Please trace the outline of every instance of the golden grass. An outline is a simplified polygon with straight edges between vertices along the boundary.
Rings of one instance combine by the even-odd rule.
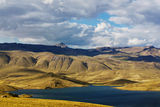
[[[138,91],[160,91],[160,80],[158,79],[154,79],[156,80],[151,80],[146,82],[140,83],[130,84],[123,87],[114,87],[117,89],[123,90]]]
[[[43,85],[46,84],[49,80],[49,83],[52,82],[52,78],[44,76],[45,74],[46,73],[51,72],[64,74],[68,77],[79,80],[87,82],[96,83],[103,83],[114,80],[119,79],[127,79],[135,81],[139,81],[143,80],[159,78],[160,76],[160,70],[156,67],[158,66],[157,63],[147,62],[125,61],[115,57],[113,56],[126,56],[125,54],[107,55],[107,54],[95,56],[96,57],[80,56],[73,56],[57,55],[47,52],[38,52],[40,53],[21,51],[0,51],[2,52],[4,57],[0,57],[0,81],[1,85],[2,83],[22,88],[40,88],[47,87]],[[79,85],[79,84],[71,82],[64,80],[64,85],[70,87]],[[6,61],[6,56],[11,57],[7,60]],[[41,81],[42,76],[43,78],[44,81]],[[155,66],[156,63],[157,66]]]
[[[93,104],[89,103],[77,102],[68,101],[58,100],[53,100],[37,99],[21,98],[0,98],[0,107],[112,107],[110,106],[105,105]]]
[[[10,66],[12,67],[8,67],[0,68],[0,90],[4,90],[5,92],[6,87],[1,87],[1,83],[3,85],[7,85],[20,88],[23,89],[45,89],[47,87],[55,88],[70,87],[80,87],[85,85],[87,84],[80,83],[82,82],[71,78],[64,78],[64,76],[62,75],[56,75],[52,76],[48,74],[49,73],[44,71],[46,70],[37,69],[30,67],[20,67],[14,66],[16,67]],[[59,83],[60,84],[55,86],[55,84],[58,80]],[[43,78],[43,82],[42,80]]]

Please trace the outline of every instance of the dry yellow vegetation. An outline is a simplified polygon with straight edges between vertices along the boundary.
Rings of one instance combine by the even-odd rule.
[[[30,68],[20,67],[16,67],[17,66],[13,67],[9,67],[1,69],[0,70],[0,88],[2,89],[6,89],[10,87],[4,87],[4,85],[7,85],[23,89],[38,89],[55,88],[72,87],[79,87],[87,85],[84,83],[86,82],[82,82],[75,79],[69,78],[66,77],[66,76],[54,74],[51,71],[50,73],[46,71],[46,72],[41,70]]]
[[[0,54],[0,70],[1,72],[1,68],[4,72],[3,68],[14,67],[21,68],[19,67],[35,69],[36,70],[46,72],[62,73],[69,74],[77,74],[81,73],[86,75],[95,72],[103,72],[104,76],[104,77],[109,78],[109,77],[113,78],[118,77],[125,78],[129,78],[142,79],[160,77],[159,67],[160,65],[157,63],[149,62],[137,61],[128,61],[120,60],[119,56],[125,56],[125,54],[121,54],[111,55],[107,54],[95,56],[94,57],[84,56],[75,56],[57,55],[47,52],[42,52],[36,53],[36,52],[16,51],[1,51]],[[97,81],[98,75],[96,79]],[[31,72],[34,73],[36,72]]]
[[[105,84],[111,81],[113,81],[121,79],[125,79],[139,82],[143,80],[155,79],[160,77],[160,70],[159,68],[160,64],[158,63],[151,62],[135,61],[127,61],[122,59],[124,58],[115,58],[115,55],[106,54],[102,55],[98,55],[93,57],[85,56],[75,56],[57,55],[52,53],[46,52],[38,52],[14,51],[1,51],[0,54],[0,84],[3,84],[24,89],[38,89],[55,88],[72,87],[76,87],[85,86],[86,84],[82,82],[91,83],[100,83]],[[116,54],[116,57],[126,55],[124,54]],[[53,73],[57,75],[52,75],[49,73]]]
[[[110,81],[110,85],[126,85],[125,89],[130,89],[127,87],[140,87],[141,83],[137,86],[132,85],[127,85],[129,81],[131,84],[131,81],[142,82],[145,80],[159,79],[160,75],[160,64],[157,62],[150,62],[138,61],[124,60],[128,54],[123,53],[115,54],[117,55],[111,54],[107,54],[99,55],[91,57],[87,56],[75,56],[57,55],[52,53],[46,52],[37,52],[17,51],[0,51],[0,84],[12,86],[10,87],[6,87],[5,89],[13,87],[24,89],[43,89],[54,88],[73,87],[77,87],[89,85],[88,83],[107,85]],[[119,81],[115,83],[116,80],[130,80],[128,81],[122,81],[122,83]],[[144,90],[143,87],[140,88]],[[149,89],[154,88],[150,87]],[[134,55],[129,55],[132,56]]]
[[[154,79],[156,80],[152,80],[140,83],[131,84],[121,87],[117,87],[115,88],[123,90],[138,91],[160,91],[160,79]]]
[[[51,100],[37,99],[21,98],[0,98],[0,107],[112,107],[110,106],[105,105],[93,104],[89,103],[77,102],[68,101],[58,100]]]

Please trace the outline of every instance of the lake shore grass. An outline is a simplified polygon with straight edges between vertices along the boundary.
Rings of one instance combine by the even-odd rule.
[[[135,91],[160,91],[160,79],[153,79],[155,80],[151,80],[144,82],[138,83],[125,85],[125,86],[118,87],[114,87],[114,88],[122,90]]]
[[[135,87],[121,86],[122,87],[117,86],[119,87],[115,87],[113,88],[121,90],[134,91],[160,91],[160,87],[145,87],[141,86]]]
[[[111,106],[96,104],[89,103],[79,102],[68,101],[60,100],[54,100],[44,99],[40,99],[24,98],[0,98],[0,107],[113,107]]]

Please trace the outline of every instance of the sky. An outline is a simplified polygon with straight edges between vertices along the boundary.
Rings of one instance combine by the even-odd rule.
[[[38,44],[53,45],[62,42],[71,47],[80,48],[91,48],[109,46],[109,47],[140,46],[149,46],[153,45],[160,48],[160,0],[0,0],[0,42],[4,43],[18,42],[16,43]]]

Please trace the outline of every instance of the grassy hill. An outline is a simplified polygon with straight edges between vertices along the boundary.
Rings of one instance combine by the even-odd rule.
[[[153,80],[149,80],[144,82],[132,84],[129,84],[125,86],[121,87],[115,87],[118,89],[124,90],[139,91],[160,91],[160,79],[155,79]]]
[[[127,54],[112,54],[114,55],[108,54],[98,55],[93,57],[87,56],[73,56],[59,55],[47,52],[37,52],[17,51],[0,51],[0,84],[4,84],[27,89],[36,89],[55,88],[70,87],[90,85],[89,83],[102,83],[106,84],[110,81],[121,79],[125,79],[133,81],[141,81],[153,79],[158,79],[160,76],[160,65],[158,62],[154,62],[148,61],[150,62],[138,61],[126,60],[126,58],[131,57],[136,57],[132,55],[128,56]]]
[[[12,68],[1,69],[0,72],[1,76],[0,77],[0,83],[3,84],[7,84],[12,86],[17,87],[24,89],[38,89],[55,88],[72,87],[78,87],[87,85],[91,85],[89,83],[80,81],[80,80],[73,79],[65,76],[52,73],[49,73],[34,69],[24,68],[14,67],[10,67]]]

